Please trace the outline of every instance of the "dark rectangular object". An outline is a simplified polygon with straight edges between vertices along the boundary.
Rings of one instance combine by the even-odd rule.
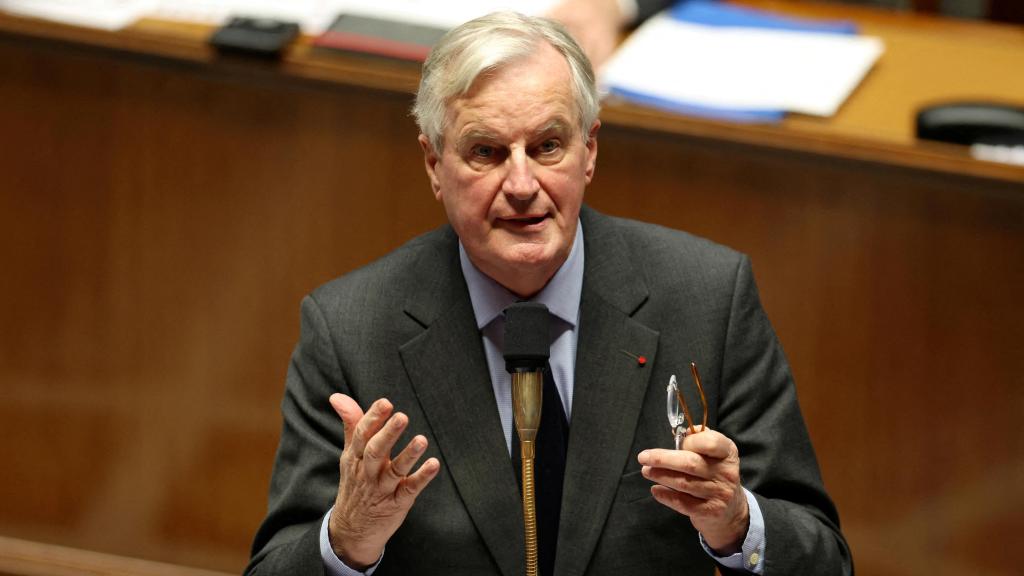
[[[210,41],[218,50],[250,54],[265,57],[276,57],[299,35],[299,27],[297,23],[289,22],[266,18],[233,17],[214,33]]]
[[[314,40],[314,46],[332,49],[370,54],[397,59],[421,62],[425,60],[430,50],[448,30],[441,28],[418,24],[388,20],[353,14],[340,14],[328,29]]]
[[[545,304],[532,302],[520,302],[510,305],[504,312],[504,357],[506,361],[506,370],[510,372],[542,370],[547,363],[550,353],[550,314]]]
[[[969,145],[977,143],[986,144],[1019,145],[1024,143],[1024,107],[1006,104],[986,102],[951,102],[923,108],[917,115],[915,124],[917,138]]]

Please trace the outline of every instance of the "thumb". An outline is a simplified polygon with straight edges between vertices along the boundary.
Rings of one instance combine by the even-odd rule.
[[[345,446],[351,445],[356,426],[363,416],[363,411],[358,404],[350,397],[344,394],[336,393],[330,396],[329,401],[332,407],[344,423]]]

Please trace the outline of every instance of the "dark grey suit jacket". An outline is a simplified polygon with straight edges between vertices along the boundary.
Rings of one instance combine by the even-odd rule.
[[[602,215],[583,207],[585,263],[574,393],[556,567],[557,575],[712,574],[713,567],[688,519],[653,501],[636,457],[644,448],[672,446],[665,411],[665,387],[672,372],[688,383],[688,362],[697,361],[704,378],[709,406],[709,425],[733,439],[740,449],[743,485],[755,493],[767,524],[766,574],[834,575],[852,573],[849,550],[839,530],[836,511],[824,490],[782,350],[761,307],[747,257],[682,232]],[[271,484],[269,513],[255,538],[250,574],[322,574],[317,535],[322,518],[336,496],[344,428],[326,400],[334,391],[352,395],[364,408],[381,396],[409,415],[410,427],[400,446],[415,434],[425,434],[443,469],[418,499],[400,530],[390,540],[376,575],[520,575],[524,573],[523,524],[515,474],[508,455],[481,342],[459,261],[456,234],[447,226],[415,239],[381,260],[323,286],[303,301],[301,338],[292,358],[282,407],[284,424]],[[683,385],[694,406],[700,406],[691,385]],[[625,352],[649,358],[644,367]]]

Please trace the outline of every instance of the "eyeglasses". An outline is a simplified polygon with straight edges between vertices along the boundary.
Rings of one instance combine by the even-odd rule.
[[[667,416],[674,437],[676,449],[681,449],[683,439],[687,433],[694,434],[699,431],[693,425],[694,420],[684,397],[678,385],[675,374],[672,374],[667,389]],[[701,430],[706,429],[708,413],[706,399],[696,364],[691,362],[690,367],[700,398],[703,410],[702,426]]]

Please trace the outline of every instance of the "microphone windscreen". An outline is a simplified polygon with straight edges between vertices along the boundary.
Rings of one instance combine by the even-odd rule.
[[[510,372],[540,370],[544,368],[550,353],[550,316],[547,308],[544,304],[532,302],[520,302],[510,305],[504,312],[505,321],[504,328],[504,357],[506,361],[506,370]]]

